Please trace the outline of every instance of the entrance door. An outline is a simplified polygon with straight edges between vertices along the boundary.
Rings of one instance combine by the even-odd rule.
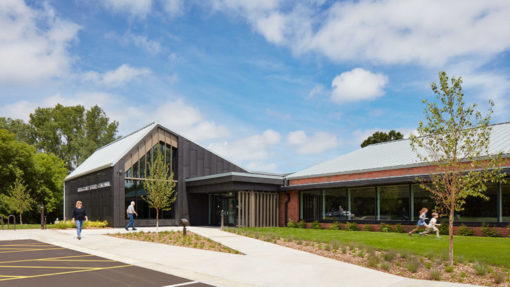
[[[230,192],[231,193],[226,193],[210,194],[210,217],[211,219],[210,224],[220,226],[221,224],[221,213],[223,209],[224,215],[224,226],[236,226],[238,218],[238,202],[237,198],[236,193]]]

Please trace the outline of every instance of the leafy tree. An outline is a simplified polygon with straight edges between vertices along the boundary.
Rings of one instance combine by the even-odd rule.
[[[385,142],[397,140],[403,138],[403,136],[400,132],[393,130],[392,130],[387,133],[379,131],[375,132],[361,143],[362,148],[372,144]]]
[[[461,77],[449,79],[446,73],[443,71],[439,73],[439,87],[434,82],[430,85],[437,98],[437,102],[422,101],[426,104],[425,112],[426,122],[420,121],[418,129],[419,136],[411,136],[411,146],[421,160],[436,168],[428,177],[428,184],[422,181],[421,187],[429,191],[435,200],[438,211],[449,216],[449,264],[453,265],[453,233],[454,211],[461,211],[467,197],[472,196],[487,200],[486,190],[488,182],[503,182],[505,174],[501,169],[501,154],[492,155],[488,159],[489,151],[489,142],[491,130],[490,120],[494,104],[491,100],[487,116],[482,115],[476,108],[476,104],[465,106]]]
[[[160,149],[157,149],[148,166],[148,174],[144,183],[144,187],[147,193],[143,198],[152,208],[156,209],[156,227],[159,227],[159,210],[170,210],[174,201],[176,200],[175,193],[175,186],[176,184],[173,179],[174,175],[172,171],[170,174],[170,168],[168,164],[166,164],[163,154]]]
[[[7,198],[10,209],[15,211],[19,213],[20,219],[20,224],[23,224],[22,217],[23,212],[32,209],[35,201],[31,198],[30,193],[22,179],[19,177],[17,177],[14,183],[11,187],[9,191],[9,195]]]
[[[47,214],[53,217],[58,217],[58,215],[62,214],[63,204],[63,181],[68,174],[65,164],[62,159],[51,153],[36,153],[33,157],[35,175],[36,173],[36,178],[32,183],[36,186],[32,186],[34,200],[35,198],[38,203],[44,205]]]
[[[15,134],[16,140],[28,143],[32,145],[34,140],[33,137],[33,131],[30,125],[26,123],[20,119],[15,119],[0,117],[0,128],[6,129]]]
[[[72,170],[80,164],[98,148],[116,139],[118,123],[115,121],[111,122],[102,109],[98,106],[94,106],[89,110],[85,112],[85,108],[81,105],[73,106],[63,106],[59,104],[52,108],[37,108],[34,113],[30,115],[30,124],[33,130],[33,135],[34,143],[38,150],[53,153],[64,160],[68,169]]]

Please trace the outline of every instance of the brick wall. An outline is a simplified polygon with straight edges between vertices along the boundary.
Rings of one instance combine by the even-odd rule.
[[[299,219],[299,192],[297,191],[289,191],[290,199],[289,203],[288,204],[288,212],[287,216],[289,220],[294,220],[292,221],[297,222]],[[288,198],[286,194],[284,193],[280,193],[279,200],[279,224],[280,226],[284,226],[285,222],[285,202],[286,202]]]

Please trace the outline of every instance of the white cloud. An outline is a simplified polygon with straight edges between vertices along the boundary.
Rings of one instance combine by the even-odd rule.
[[[461,6],[457,1],[405,1],[397,0],[375,1],[340,1],[323,6],[324,1],[309,1],[291,5],[283,1],[236,1],[225,0],[212,2],[213,8],[217,11],[222,11],[244,17],[268,42],[286,45],[298,54],[312,52],[322,54],[336,62],[363,61],[391,64],[415,63],[425,66],[438,67],[462,57],[485,57],[490,58],[499,53],[510,49],[510,2],[505,0],[493,1],[475,1],[463,2]]]
[[[269,149],[279,143],[281,139],[280,134],[273,130],[269,129],[260,134],[254,135],[231,142],[226,141],[219,143],[214,143],[209,145],[209,149],[228,159],[239,162],[242,161],[248,161],[259,162],[268,159],[271,153]]]
[[[182,0],[160,0],[162,4],[165,11],[172,17],[176,17],[181,16],[184,12],[184,1]]]
[[[83,80],[92,82],[98,85],[101,85],[114,87],[122,85],[138,77],[145,76],[151,74],[151,70],[147,68],[139,68],[141,69],[134,68],[126,64],[122,64],[124,65],[119,66],[116,70],[108,71],[104,73],[100,73],[92,71],[83,74]]]
[[[307,99],[312,99],[323,94],[325,91],[324,85],[318,84],[316,85],[315,85],[309,93],[307,97]]]
[[[375,74],[361,68],[356,68],[351,71],[345,72],[335,77],[332,82],[332,89],[331,99],[336,103],[353,102],[351,101],[369,100],[377,98],[384,95],[384,88],[388,82],[388,78],[384,74],[378,73]]]
[[[150,12],[152,4],[152,0],[100,0],[104,7],[118,13],[126,13],[139,17],[144,17]]]
[[[289,133],[287,137],[287,143],[290,145],[295,147],[298,154],[319,154],[327,150],[337,147],[339,143],[335,135],[325,132],[320,131],[315,133],[311,137],[307,136],[305,132],[301,130],[297,130]]]
[[[68,51],[69,44],[77,39],[77,34],[80,28],[77,24],[57,17],[51,7],[45,4],[43,9],[33,9],[27,6],[24,1],[4,0],[0,2],[0,48],[0,83],[26,83],[64,76],[69,72],[71,61]]]
[[[150,53],[154,55],[160,53],[162,49],[161,44],[157,41],[151,40],[146,37],[148,36],[142,35],[134,34],[130,32],[127,32],[122,35],[120,35],[114,32],[110,32],[105,35],[105,38],[109,39],[113,39],[119,42],[124,45],[131,44],[137,47],[145,50]]]

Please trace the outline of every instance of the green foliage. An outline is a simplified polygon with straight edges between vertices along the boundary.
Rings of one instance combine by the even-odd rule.
[[[447,221],[443,221],[437,228],[438,228],[441,235],[448,235],[449,233],[449,226]]]
[[[367,263],[368,266],[373,268],[377,267],[380,261],[379,257],[375,254],[373,253],[368,256]]]
[[[83,228],[104,228],[108,226],[108,222],[106,220],[104,221],[93,221],[89,220],[84,222]],[[72,220],[67,220],[63,221],[63,220],[55,224],[55,228],[60,229],[75,228],[76,226],[77,225],[73,224]]]
[[[403,226],[401,226],[403,225],[399,223],[395,225],[394,224],[393,232],[400,233],[404,233],[406,232]]]
[[[385,142],[392,141],[400,139],[403,139],[403,134],[397,131],[393,130],[391,130],[391,131],[387,133],[378,131],[374,132],[374,133],[362,142],[360,146],[363,148],[367,146],[372,144]]]
[[[452,273],[454,271],[453,266],[446,266],[445,268],[445,272]]]
[[[360,230],[356,222],[347,222],[345,225],[345,230],[350,231],[358,231]]]
[[[389,232],[393,231],[391,225],[383,223],[381,223],[379,229],[380,232]]]
[[[297,225],[294,221],[290,220],[287,222],[287,227],[292,228],[297,228]]]
[[[363,230],[366,231],[373,231],[374,229],[372,225],[365,224],[364,226],[363,224]]]
[[[397,252],[393,249],[390,250],[386,252],[385,252],[383,256],[384,260],[389,262],[393,261],[397,254]]]
[[[462,78],[449,78],[443,70],[439,75],[440,82],[439,86],[432,82],[431,87],[437,98],[437,102],[422,101],[426,104],[425,113],[426,123],[420,121],[417,132],[420,136],[410,136],[411,146],[421,161],[435,167],[426,180],[431,184],[421,184],[421,187],[429,191],[436,202],[436,208],[439,213],[447,214],[453,223],[454,211],[462,211],[466,197],[478,197],[487,200],[486,190],[488,182],[504,182],[505,173],[502,172],[501,166],[502,162],[501,153],[497,155],[491,154],[491,159],[487,160],[484,155],[489,154],[489,145],[491,130],[490,122],[494,103],[489,101],[490,107],[487,115],[483,116],[476,108],[476,104],[466,106],[462,89]],[[450,238],[449,261],[453,265],[453,238]]]
[[[20,224],[23,224],[22,217],[23,212],[32,209],[33,205],[34,205],[34,201],[31,197],[29,191],[23,181],[19,176],[9,190],[7,200],[10,209],[15,211],[19,213],[20,219]]]
[[[506,276],[504,272],[498,271],[500,272],[495,272],[493,275],[494,283],[496,284],[500,284],[504,282],[506,278]]]
[[[485,264],[481,262],[478,261],[474,263],[473,268],[475,272],[476,275],[483,276],[488,272],[488,266]]]
[[[320,224],[317,220],[316,220],[312,222],[311,227],[313,229],[322,229],[321,225]]]
[[[340,223],[336,222],[335,222],[331,224],[329,228],[331,230],[341,230],[341,226]]]
[[[333,250],[338,250],[338,249],[340,246],[340,241],[339,241],[335,239],[334,239],[330,241],[331,247],[332,245]]]
[[[173,171],[170,175],[170,168],[166,163],[163,155],[161,151],[157,149],[152,160],[148,163],[148,174],[144,183],[144,187],[147,193],[143,198],[148,204],[156,210],[156,227],[159,227],[159,210],[170,210],[174,201],[176,200],[175,189],[176,184],[173,179],[174,176]]]
[[[34,144],[38,150],[53,153],[63,160],[69,170],[73,170],[76,166],[80,164],[98,148],[107,144],[116,139],[118,123],[115,121],[111,122],[102,109],[96,105],[92,107],[87,112],[82,105],[72,106],[63,106],[58,103],[55,107],[49,108],[37,108],[30,116],[29,122],[32,133],[30,144]]]
[[[33,131],[30,125],[25,123],[22,119],[15,119],[0,117],[0,129],[5,129],[16,135],[15,136],[15,140],[23,142],[28,143],[33,143]]]
[[[468,236],[473,236],[474,234],[474,230],[470,228],[463,224],[458,228],[457,233],[459,234],[457,235]]]
[[[389,270],[391,266],[390,265],[388,262],[383,262],[380,264],[380,268],[386,271],[388,271]]]
[[[441,271],[437,269],[432,269],[431,271],[430,269],[429,275],[430,276],[428,276],[430,280],[440,281],[441,279]]]
[[[304,220],[300,220],[297,224],[297,227],[300,228],[306,228],[306,222]]]
[[[500,235],[496,229],[491,227],[488,225],[484,223],[483,222],[481,229],[483,236],[488,237],[500,237]]]
[[[416,273],[419,268],[420,264],[419,260],[415,257],[413,256],[409,258],[408,257],[407,264],[407,268],[410,272],[415,273]]]

